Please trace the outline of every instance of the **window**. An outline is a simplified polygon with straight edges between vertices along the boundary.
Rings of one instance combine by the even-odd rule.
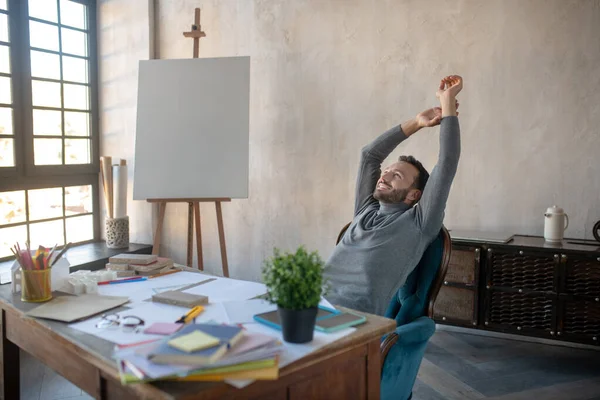
[[[32,247],[90,241],[98,238],[98,141],[95,0],[0,0],[0,260],[11,257],[10,248],[14,243],[29,241]]]

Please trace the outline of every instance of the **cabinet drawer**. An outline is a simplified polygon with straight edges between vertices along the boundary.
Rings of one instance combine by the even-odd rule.
[[[558,330],[559,334],[567,339],[580,339],[577,341],[584,341],[593,344],[600,344],[600,301],[590,300],[578,298],[570,298],[562,301],[562,308],[563,316],[561,325]]]
[[[487,305],[485,325],[500,327],[510,331],[514,331],[523,333],[529,331],[534,331],[540,334],[549,334],[555,331],[555,312],[557,304],[557,297],[540,294],[511,292],[495,290],[488,290],[487,299]]]
[[[442,286],[434,304],[434,320],[441,322],[453,322],[460,324],[472,326],[477,323],[476,317],[477,313],[476,304],[476,292],[472,289],[447,286]]]
[[[477,285],[480,256],[480,248],[458,246],[454,245],[452,249],[447,272],[445,278],[446,281],[473,286]]]
[[[596,257],[587,257],[567,255],[565,286],[566,293],[577,296],[583,296],[591,298],[600,298],[600,258]]]
[[[547,253],[531,253],[519,250],[513,250],[509,251],[492,249],[488,249],[488,286],[520,289],[529,291],[544,292],[557,292],[557,281],[556,276],[557,268],[560,262],[560,256]]]

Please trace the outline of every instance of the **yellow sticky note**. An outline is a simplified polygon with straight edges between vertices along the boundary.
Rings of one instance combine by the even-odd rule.
[[[178,337],[169,341],[168,343],[170,346],[186,352],[191,352],[216,346],[220,344],[220,340],[215,337],[198,330],[191,333],[184,335]]]

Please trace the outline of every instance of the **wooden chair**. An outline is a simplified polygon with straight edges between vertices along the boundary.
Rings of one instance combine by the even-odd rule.
[[[426,249],[419,263],[391,301],[386,312],[385,316],[396,320],[397,327],[395,331],[385,336],[380,344],[382,373],[381,392],[381,398],[400,399],[404,400],[412,398],[412,390],[424,353],[428,341],[435,331],[435,324],[432,319],[434,303],[445,278],[451,254],[451,241],[449,233],[443,226],[437,237]],[[349,222],[339,233],[336,244],[342,239],[350,224]]]

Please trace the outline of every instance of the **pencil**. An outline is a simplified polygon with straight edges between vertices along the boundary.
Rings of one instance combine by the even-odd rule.
[[[58,254],[54,259],[49,265],[51,267],[61,258],[68,249],[70,247],[71,243],[70,242],[65,245],[65,246]]]

